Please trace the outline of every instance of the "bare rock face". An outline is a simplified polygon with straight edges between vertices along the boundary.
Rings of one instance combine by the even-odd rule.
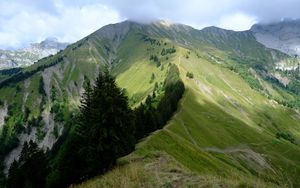
[[[1,106],[0,107],[0,128],[4,125],[5,119],[6,115],[7,117],[8,107],[6,102]]]
[[[276,49],[292,56],[299,56],[300,54],[300,21],[299,19],[297,20],[282,20],[284,21],[268,24],[257,24],[253,26],[252,26],[251,30],[255,36],[258,42],[259,42],[266,46],[266,47]]]

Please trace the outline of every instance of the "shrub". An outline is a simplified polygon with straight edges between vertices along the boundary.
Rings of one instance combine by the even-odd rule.
[[[44,96],[46,96],[46,93],[44,89],[44,81],[42,76],[41,75],[39,82],[39,93]]]
[[[195,78],[194,77],[193,73],[191,72],[187,72],[186,77],[190,78],[191,79]]]
[[[292,143],[292,144],[296,144],[296,140],[295,139],[290,133],[284,132],[277,132],[276,135],[277,140],[278,139],[282,138]]]
[[[176,52],[176,50],[174,46],[171,48],[166,48],[168,49],[163,48],[161,52],[161,55],[164,56],[168,54],[171,54]]]

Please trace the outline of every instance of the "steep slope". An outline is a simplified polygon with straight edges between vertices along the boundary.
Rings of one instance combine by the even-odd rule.
[[[244,186],[248,181],[251,185],[272,186],[300,185],[297,179],[299,175],[299,146],[290,142],[284,135],[291,134],[296,141],[300,139],[299,115],[297,110],[280,105],[272,99],[296,101],[296,95],[285,88],[278,86],[268,79],[273,73],[277,62],[290,60],[289,56],[276,50],[268,49],[257,41],[251,32],[234,32],[211,27],[200,31],[187,26],[178,24],[170,25],[163,22],[157,22],[150,24],[142,24],[127,21],[106,26],[68,47],[56,55],[45,58],[31,66],[17,71],[11,74],[2,74],[0,85],[1,100],[0,119],[1,126],[0,155],[7,168],[13,159],[17,158],[24,141],[32,139],[48,150],[58,150],[65,135],[73,124],[69,121],[77,109],[84,84],[87,79],[93,80],[104,67],[108,67],[116,77],[118,85],[126,90],[132,107],[136,106],[155,90],[160,91],[171,63],[177,65],[187,90],[180,104],[180,109],[164,129],[156,132],[139,145],[137,151],[120,161],[125,164],[103,177],[85,185],[94,187],[96,183],[101,187],[109,181],[113,186],[126,185],[153,185],[162,186],[190,184]],[[194,78],[189,80],[186,76],[187,72],[193,73]],[[120,176],[123,171],[130,174]]]
[[[64,43],[58,42],[57,38],[48,38],[38,43],[34,43],[27,47],[15,50],[0,50],[0,69],[7,69],[17,67],[23,67],[31,65],[35,62],[42,58],[55,54],[59,51],[65,49],[68,44],[69,43]]]

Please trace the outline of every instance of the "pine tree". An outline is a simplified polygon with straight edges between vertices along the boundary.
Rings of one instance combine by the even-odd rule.
[[[144,112],[145,110],[145,106],[142,102],[139,107],[134,110],[135,118],[136,118],[135,121],[136,132],[135,133],[135,137],[137,140],[143,138],[145,135],[146,134],[145,129],[145,124],[144,119],[145,121],[145,116]]]
[[[44,88],[44,81],[42,76],[41,75],[39,82],[39,93],[44,96],[46,96],[46,92]]]
[[[93,89],[91,101],[88,101],[88,96],[84,100],[84,104],[81,108],[81,115],[80,125],[88,128],[82,136],[85,145],[82,149],[82,154],[84,155],[87,166],[92,166],[97,169],[87,169],[92,173],[101,167],[104,172],[106,170],[115,164],[117,157],[124,155],[133,150],[135,141],[134,138],[134,128],[133,113],[129,107],[127,98],[123,93],[116,85],[114,78],[109,75],[108,71],[100,74],[95,83],[94,89]],[[87,111],[89,115],[85,115]]]
[[[76,128],[77,128],[76,132],[81,136],[84,136],[84,133],[88,127],[85,127],[85,125],[89,125],[91,120],[91,109],[93,90],[91,84],[89,80],[86,80],[84,87],[85,93],[84,91],[81,101],[80,112],[80,119],[81,121],[79,122],[81,126],[77,126]]]
[[[164,95],[157,104],[153,103],[157,100],[153,94],[148,96],[145,101],[138,108],[134,110],[134,115],[128,104],[128,100],[123,91],[117,87],[114,78],[110,76],[108,72],[100,73],[93,86],[88,81],[85,85],[85,91],[81,101],[80,114],[65,143],[56,163],[54,164],[54,168],[48,178],[48,187],[66,187],[73,183],[79,182],[83,180],[99,173],[103,173],[113,166],[116,162],[117,158],[130,152],[134,149],[135,139],[140,139],[151,132],[163,127],[167,121],[177,109],[177,104],[184,92],[184,86],[182,81],[180,80],[178,68],[174,65],[170,69],[164,84]]]
[[[22,182],[19,168],[18,167],[18,162],[15,160],[14,160],[9,169],[7,183],[7,187],[10,188],[10,187],[13,188],[13,187],[17,188],[23,186],[21,183]]]
[[[46,157],[43,151],[38,148],[37,144],[32,141],[28,142],[30,143],[25,142],[23,146],[19,160],[13,162],[9,170],[8,181],[7,186],[8,188],[29,187],[34,188],[45,187],[45,180],[47,173],[48,175],[47,161]]]
[[[135,132],[134,119],[134,115],[128,104],[128,100],[124,93],[120,88],[118,88],[113,77],[107,71],[103,73],[100,73],[93,86],[93,88],[88,81],[85,87],[85,91],[82,97],[79,116],[75,127],[66,141],[65,148],[61,154],[60,159],[55,165],[56,169],[50,174],[49,179],[51,179],[48,186],[51,187],[66,187],[73,183],[81,181],[96,174],[105,172],[115,164],[118,157],[122,156],[131,152],[134,148],[135,141],[134,136]]]

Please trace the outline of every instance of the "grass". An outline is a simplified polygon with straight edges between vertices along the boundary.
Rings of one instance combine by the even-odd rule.
[[[163,82],[164,79],[166,74],[166,69],[163,71],[154,65],[149,62],[145,61],[147,60],[142,61],[134,63],[127,71],[121,74],[117,77],[117,82],[119,87],[124,88],[126,89],[129,95],[129,97],[136,96],[138,92],[142,94],[138,97],[141,99],[145,99],[149,93],[150,95],[153,90],[156,82],[157,83]],[[155,78],[152,83],[151,81],[150,83],[152,72],[155,76]],[[137,100],[135,101],[140,102],[141,100]],[[146,70],[148,71],[143,71]]]
[[[125,88],[128,93],[129,98],[132,106],[136,106],[147,97],[147,95],[151,94],[154,89],[155,83],[161,85],[165,79],[168,69],[168,63],[171,59],[169,60],[161,59],[161,66],[157,67],[156,63],[149,59],[152,54],[160,54],[160,48],[163,48],[165,46],[159,47],[155,46],[155,50],[149,50],[154,46],[142,40],[139,34],[134,33],[129,35],[125,40],[124,45],[120,47],[118,58],[119,59],[115,61],[121,61],[122,63],[117,64],[112,71],[114,75],[117,75],[116,80],[120,88]],[[155,77],[154,77],[153,81],[151,78],[153,73]],[[135,53],[131,53],[131,52],[134,48]],[[161,67],[165,67],[162,69]]]

